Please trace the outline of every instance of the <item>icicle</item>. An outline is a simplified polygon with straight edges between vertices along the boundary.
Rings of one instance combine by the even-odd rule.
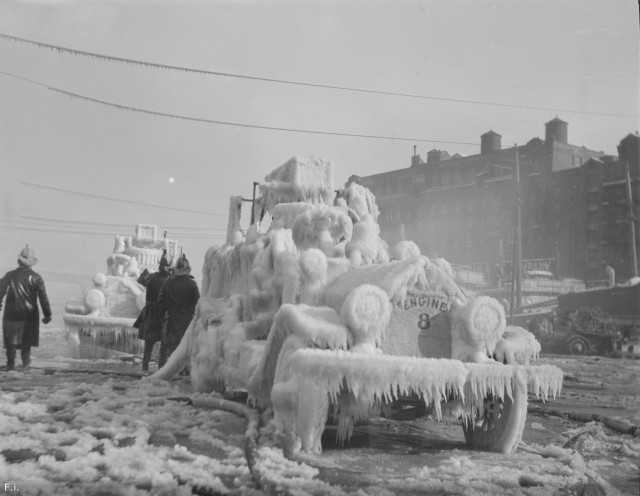
[[[469,373],[464,389],[464,395],[461,396],[463,404],[465,405],[465,421],[473,421],[476,414],[476,410],[482,411],[484,399],[491,394],[494,398],[504,399],[505,392],[511,398],[513,398],[513,387],[512,383],[518,369],[514,366],[496,363],[465,363]]]
[[[434,404],[437,415],[441,416],[441,401],[446,398],[445,392],[450,390],[461,396],[468,372],[463,363],[456,360],[359,354],[338,350],[321,350],[308,348],[298,350],[289,357],[289,365],[300,380],[310,381],[327,395],[333,404],[339,404],[340,434],[349,438],[354,421],[368,417],[370,410],[378,408],[382,402],[397,399],[397,393],[404,394],[416,393],[423,397],[427,405]],[[350,399],[344,399],[346,394]]]
[[[560,394],[563,380],[563,374],[562,370],[555,366],[549,365],[539,365],[537,366],[528,366],[524,367],[527,377],[528,390],[532,393],[546,401],[549,396],[555,397]]]

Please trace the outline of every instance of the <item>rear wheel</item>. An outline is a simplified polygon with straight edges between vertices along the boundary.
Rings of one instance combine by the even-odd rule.
[[[572,337],[568,342],[568,346],[569,350],[572,355],[584,355],[588,351],[589,347],[588,342],[584,338],[580,337]]]
[[[483,411],[472,421],[463,421],[463,428],[466,441],[471,448],[481,450],[505,453],[510,453],[515,449],[522,436],[526,418],[527,400],[526,391],[521,391],[519,387],[514,387],[512,398],[505,394],[503,399],[490,395],[483,400]]]
[[[388,405],[388,410],[387,415],[393,420],[403,421],[412,420],[425,416],[430,413],[430,408],[427,408],[424,400],[416,395],[417,396],[404,396],[400,398]]]

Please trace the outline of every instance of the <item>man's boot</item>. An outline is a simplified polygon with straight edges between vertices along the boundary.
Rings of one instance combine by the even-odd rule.
[[[149,364],[151,360],[151,357],[155,342],[149,340],[145,340],[144,348],[143,353],[142,367],[142,371],[149,371]]]
[[[16,352],[15,347],[11,346],[6,349],[7,361],[6,369],[7,371],[14,370],[15,368],[15,362]]]
[[[30,355],[31,347],[29,346],[24,346],[24,344],[21,350],[21,356],[22,364],[23,368],[28,368],[31,362]]]

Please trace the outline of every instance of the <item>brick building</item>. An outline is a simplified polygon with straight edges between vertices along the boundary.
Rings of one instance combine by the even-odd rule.
[[[381,236],[392,244],[402,239],[410,239],[419,244],[423,253],[431,257],[441,256],[455,264],[464,265],[483,272],[491,279],[498,265],[508,271],[513,255],[517,194],[515,166],[519,164],[522,237],[522,256],[525,269],[546,269],[560,277],[572,277],[596,284],[606,279],[605,267],[609,265],[615,268],[619,281],[631,277],[629,207],[626,199],[625,162],[629,165],[633,198],[637,214],[640,201],[640,136],[631,133],[620,142],[617,157],[568,143],[568,123],[556,118],[545,124],[545,139],[535,138],[517,147],[502,148],[500,135],[492,130],[482,135],[480,153],[472,156],[451,155],[447,152],[434,149],[428,152],[426,162],[414,151],[410,167],[364,177],[352,176],[350,180],[365,185],[375,194],[380,211]],[[636,228],[636,247],[640,236]]]

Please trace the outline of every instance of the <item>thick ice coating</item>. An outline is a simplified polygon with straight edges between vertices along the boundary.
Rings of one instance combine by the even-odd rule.
[[[563,374],[558,368],[528,365],[539,353],[539,345],[526,329],[506,327],[503,307],[491,297],[470,298],[456,285],[450,265],[445,259],[428,260],[415,243],[404,240],[390,250],[380,235],[374,194],[352,181],[334,197],[332,162],[323,159],[294,157],[265,177],[255,208],[264,210],[255,219],[271,218],[270,226],[258,220],[245,231],[239,228],[241,202],[232,198],[227,246],[211,248],[205,256],[201,297],[194,318],[177,350],[155,377],[168,379],[190,361],[192,385],[203,393],[230,387],[248,390],[249,401],[272,407],[273,423],[286,451],[321,451],[320,439],[330,407],[338,418],[338,436],[341,441],[348,439],[355,423],[385,408],[401,395],[417,396],[439,416],[443,408],[464,418],[467,440],[484,448],[510,452],[518,443],[526,414],[527,389],[545,398],[559,394]],[[483,420],[487,400],[502,406],[502,420],[495,439],[474,430],[474,423]]]
[[[264,182],[259,185],[261,196],[260,203],[265,210],[272,211],[274,206],[281,203],[305,202],[330,204],[334,196],[333,185],[333,167],[330,161],[315,157],[292,157],[291,159],[266,176]]]

